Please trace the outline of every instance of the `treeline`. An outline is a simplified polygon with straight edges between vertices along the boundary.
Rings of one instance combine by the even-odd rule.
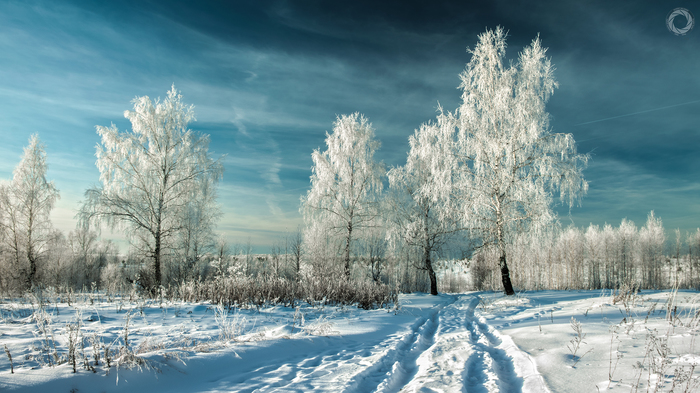
[[[572,226],[562,229],[522,234],[510,245],[508,250],[513,265],[512,274],[514,285],[521,290],[560,289],[613,289],[625,285],[641,289],[684,288],[700,289],[700,227],[693,232],[682,233],[677,229],[667,238],[661,219],[651,212],[645,225],[639,228],[631,221],[624,219],[617,228],[607,224],[602,227],[592,224],[584,229]],[[476,254],[470,261],[472,283],[476,290],[497,289],[500,285],[500,273],[496,267],[496,256],[486,250]]]

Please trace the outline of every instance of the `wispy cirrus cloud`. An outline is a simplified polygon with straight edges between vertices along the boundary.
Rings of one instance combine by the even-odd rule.
[[[0,136],[0,177],[9,177],[30,135],[37,132],[48,148],[50,174],[63,194],[54,214],[60,229],[73,229],[72,214],[85,189],[99,180],[94,164],[95,126],[114,124],[122,131],[130,128],[123,114],[135,96],[163,97],[172,83],[182,92],[185,102],[194,104],[198,120],[190,128],[211,135],[210,149],[216,158],[226,154],[224,176],[219,193],[224,214],[218,228],[234,242],[252,235],[261,250],[279,235],[301,223],[299,198],[309,186],[312,150],[320,148],[337,115],[361,111],[371,120],[382,145],[377,157],[389,165],[403,165],[408,147],[407,138],[421,123],[433,119],[438,101],[449,111],[459,106],[458,75],[470,57],[464,48],[473,47],[483,29],[503,25],[510,31],[508,54],[511,59],[539,33],[554,63],[560,86],[548,104],[554,132],[573,132],[581,152],[592,152],[591,166],[584,172],[592,187],[581,208],[571,209],[577,226],[593,222],[617,222],[626,216],[640,223],[653,208],[669,227],[696,228],[698,204],[694,196],[700,163],[696,113],[700,78],[696,70],[700,57],[696,28],[683,38],[667,32],[663,19],[670,9],[663,3],[644,1],[633,4],[592,1],[575,3],[551,1],[527,4],[504,1],[485,3],[402,3],[400,8],[390,2],[236,2],[198,3],[178,0],[146,2],[128,0],[123,2],[40,1],[0,3]]]

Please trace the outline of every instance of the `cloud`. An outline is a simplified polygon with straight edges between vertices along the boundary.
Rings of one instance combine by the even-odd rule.
[[[643,2],[632,5],[603,2],[518,4],[508,1],[477,5],[466,3],[408,3],[401,6],[374,2],[322,3],[271,2],[192,3],[174,0],[166,2],[6,2],[0,3],[0,104],[4,110],[0,120],[0,175],[9,177],[30,134],[37,131],[47,146],[51,174],[63,196],[55,214],[68,227],[70,211],[99,175],[94,167],[95,125],[116,124],[122,131],[130,128],[122,114],[135,96],[163,97],[172,83],[183,93],[185,102],[194,104],[198,120],[189,128],[211,135],[210,150],[215,157],[228,153],[219,197],[225,213],[219,228],[241,238],[248,227],[259,245],[300,222],[299,197],[309,186],[312,150],[324,146],[325,131],[330,131],[336,115],[360,111],[370,119],[383,146],[376,156],[390,165],[403,165],[408,147],[407,138],[421,123],[433,119],[438,100],[449,111],[459,106],[458,75],[470,57],[464,48],[473,46],[485,26],[503,25],[510,31],[508,56],[512,58],[539,33],[554,63],[560,86],[548,105],[554,132],[573,132],[582,152],[593,152],[590,168],[585,173],[592,187],[581,208],[572,210],[573,217],[605,222],[633,216],[643,220],[652,207],[666,222],[688,227],[700,208],[692,195],[700,169],[696,104],[676,105],[697,100],[700,77],[695,71],[700,60],[700,41],[669,34],[662,20],[670,9],[663,3]]]
[[[681,181],[660,174],[650,173],[641,166],[621,159],[597,157],[583,174],[589,181],[589,193],[583,198],[582,206],[571,209],[571,217],[565,218],[565,221],[573,220],[576,225],[585,226],[591,223],[598,225],[619,223],[624,217],[643,225],[650,210],[663,220],[666,229],[681,228],[683,232],[695,229],[700,221],[700,206],[697,202],[697,196],[700,191],[700,182],[689,178]],[[560,207],[557,212],[563,217],[568,217],[568,210]]]

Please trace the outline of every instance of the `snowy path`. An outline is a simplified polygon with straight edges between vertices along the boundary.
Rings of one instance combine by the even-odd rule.
[[[242,375],[222,381],[219,389],[231,388],[243,392],[265,392],[269,391],[302,392],[311,390],[355,392],[507,392],[544,392],[548,391],[527,355],[523,353],[510,341],[506,344],[491,327],[473,314],[480,298],[472,295],[449,296],[446,302],[436,306],[414,322],[407,331],[381,338],[377,340],[355,339],[342,345],[342,351],[332,348],[316,353],[312,352],[288,359],[283,365],[273,364],[254,370],[248,375]],[[514,359],[526,363],[515,366]],[[523,373],[527,380],[535,383],[524,383]]]
[[[439,312],[440,320],[434,344],[423,353],[418,360],[419,370],[415,377],[405,386],[404,391],[487,392],[544,392],[549,391],[528,355],[521,351],[509,340],[502,340],[499,335],[481,319],[473,314],[480,299],[476,296],[458,295],[455,302],[447,306]]]
[[[41,369],[26,373],[21,381],[17,375],[0,379],[0,385],[15,391],[91,391],[96,389],[106,392],[119,391],[142,392],[165,391],[194,392],[305,392],[309,391],[352,392],[548,392],[542,376],[538,373],[531,358],[519,349],[508,336],[502,336],[475,313],[480,298],[474,294],[433,296],[425,295],[405,295],[399,316],[380,310],[367,312],[348,311],[342,316],[333,316],[333,329],[338,333],[325,336],[274,335],[274,331],[289,331],[289,325],[276,326],[273,322],[266,331],[272,335],[269,340],[238,343],[212,353],[198,353],[186,359],[186,364],[170,361],[156,373],[152,371],[121,370],[117,386],[115,372],[105,375],[88,373],[70,374],[67,369]]]

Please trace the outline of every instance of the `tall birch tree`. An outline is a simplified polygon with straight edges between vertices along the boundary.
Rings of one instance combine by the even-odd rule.
[[[350,277],[350,257],[352,245],[363,229],[372,226],[379,214],[378,197],[382,190],[383,166],[374,160],[374,155],[380,144],[374,137],[374,130],[366,118],[358,113],[339,116],[336,120],[332,134],[325,133],[327,149],[322,153],[318,148],[312,154],[313,165],[311,180],[311,188],[301,200],[301,210],[307,224],[323,225],[326,229],[343,240],[343,257],[345,276]]]
[[[36,283],[38,262],[46,252],[52,228],[50,217],[50,213],[60,195],[53,182],[49,182],[45,176],[48,169],[45,148],[35,133],[30,137],[28,146],[25,147],[20,163],[15,167],[12,180],[9,184],[3,185],[0,191],[0,226],[4,233],[5,244],[10,251],[14,265],[14,269],[24,272],[26,287],[30,288]]]
[[[133,99],[134,111],[125,111],[124,115],[131,123],[132,131],[121,132],[113,125],[109,127],[96,126],[102,142],[96,146],[97,166],[100,172],[101,185],[88,189],[80,215],[83,222],[105,222],[113,228],[129,228],[131,238],[137,241],[137,246],[152,260],[155,286],[160,285],[163,256],[174,247],[174,238],[183,228],[183,217],[186,217],[191,200],[202,182],[217,182],[224,171],[220,161],[212,158],[208,149],[209,139],[207,135],[199,135],[188,129],[188,124],[195,119],[193,106],[186,106],[182,101],[182,97],[173,86],[163,101],[159,99],[152,101],[147,95]]]
[[[544,107],[557,85],[553,73],[554,69],[538,37],[521,52],[515,65],[505,63],[506,33],[501,27],[480,34],[478,45],[471,51],[472,57],[461,76],[462,103],[455,115],[456,129],[454,156],[456,165],[457,189],[462,191],[462,215],[465,223],[486,247],[494,247],[498,250],[502,282],[507,295],[514,294],[507,261],[506,245],[513,241],[515,234],[534,226],[547,224],[555,217],[551,208],[555,194],[571,207],[589,187],[581,174],[589,157],[577,153],[573,134],[552,133],[549,123],[550,117]]]

